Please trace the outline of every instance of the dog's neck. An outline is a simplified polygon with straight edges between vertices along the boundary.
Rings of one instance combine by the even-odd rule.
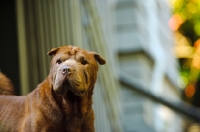
[[[74,95],[74,93],[70,91],[68,91],[66,95],[62,97],[62,107],[65,112],[65,114],[76,115],[84,117],[87,113],[89,108],[90,109],[92,106],[92,102],[91,97],[92,99],[92,94],[90,92],[86,92],[84,96],[78,96]]]
[[[51,102],[52,103],[48,105],[53,107],[54,111],[52,111],[52,115],[53,113],[54,115],[56,110],[57,111],[56,114],[57,114],[58,114],[57,118],[61,118],[61,120],[57,119],[52,119],[54,120],[63,121],[67,129],[70,124],[76,124],[76,126],[78,129],[81,125],[84,119],[90,111],[87,111],[92,109],[92,97],[94,85],[88,92],[86,92],[84,96],[77,96],[75,95],[70,91],[67,92],[66,96],[57,95],[53,90],[53,86],[49,80],[49,78],[39,85],[43,85],[39,88],[39,91],[41,90],[45,90],[45,92],[40,92],[41,93],[49,93],[45,95],[47,96],[51,96],[53,97],[54,101],[48,101],[49,99],[53,99],[50,97],[45,97],[47,98],[43,99],[45,101],[41,104],[47,105],[48,104],[44,104],[47,103]],[[40,88],[44,88],[45,89],[40,89]],[[43,87],[45,86],[46,88]],[[50,110],[49,112],[51,113]],[[63,117],[60,117],[61,116]]]
[[[90,98],[93,96],[88,94],[90,93],[87,93],[83,96],[78,96],[74,95],[71,91],[68,91],[66,96],[62,97],[62,108],[64,112],[64,120],[66,128],[66,130],[70,131],[75,129],[70,127],[73,126],[76,128],[81,128],[82,124],[84,120],[87,116],[90,111],[87,111],[92,109],[92,100]]]

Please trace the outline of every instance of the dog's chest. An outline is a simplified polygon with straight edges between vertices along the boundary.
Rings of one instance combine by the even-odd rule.
[[[72,100],[74,101],[70,100],[72,101],[67,100],[69,101],[65,102],[64,109],[64,115],[65,115],[64,117],[66,129],[70,130],[73,129],[80,129],[83,122],[85,115],[86,117],[87,111],[87,107],[82,105],[82,101],[78,100]]]
[[[63,107],[65,114],[70,116],[77,117],[84,117],[86,114],[89,107],[88,101],[88,97],[83,97],[85,98],[78,97],[72,94],[68,94],[66,98],[63,99]]]
[[[66,119],[71,120],[72,120],[75,119],[73,120],[79,119],[79,120],[85,117],[85,116],[87,112],[87,106],[82,106],[82,102],[78,101],[73,101],[75,102],[72,102],[67,105],[69,107],[65,108],[65,111]]]
[[[64,127],[65,125],[65,130],[69,131],[80,130],[83,122],[84,116],[83,116],[77,112],[74,111],[74,112],[69,113],[65,115],[65,123]]]

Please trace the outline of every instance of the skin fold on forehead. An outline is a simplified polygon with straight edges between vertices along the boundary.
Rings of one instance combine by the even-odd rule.
[[[62,53],[71,55],[75,55],[77,52],[81,50],[80,48],[72,46],[64,46],[58,49],[56,54]]]
[[[94,59],[94,54],[91,52],[89,52],[85,50],[81,49],[77,47],[69,46],[68,48],[68,46],[65,48],[61,48],[57,51],[55,55],[55,59],[60,59],[58,58],[65,60],[70,58],[73,59],[77,60],[84,59],[91,62],[92,63],[96,64],[95,57]]]
[[[47,53],[47,54],[51,56],[53,55],[55,59],[55,55],[56,57],[57,55],[63,53],[61,54],[71,55],[75,55],[75,57],[77,53],[81,53],[88,58],[93,60],[94,58],[100,65],[104,65],[106,62],[100,55],[94,52],[89,52],[83,49],[77,48],[79,47],[71,46],[64,46],[57,48],[53,48],[52,50]]]
[[[89,52],[83,49],[78,48],[80,47],[70,46],[64,46],[57,48],[53,48],[52,50],[47,53],[47,54],[51,56],[52,55],[54,55],[62,53],[71,55],[75,55],[77,52],[81,52],[86,54],[89,53]]]

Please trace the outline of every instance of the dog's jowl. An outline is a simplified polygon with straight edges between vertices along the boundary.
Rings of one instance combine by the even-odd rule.
[[[53,56],[50,66],[50,71],[48,77],[41,83],[37,87],[37,88],[26,96],[18,96],[0,95],[0,132],[94,132],[94,113],[92,107],[92,98],[94,86],[97,78],[98,63],[102,65],[107,62],[98,54],[94,52],[90,52],[73,46],[62,46],[64,47],[55,48],[48,52],[48,55]]]

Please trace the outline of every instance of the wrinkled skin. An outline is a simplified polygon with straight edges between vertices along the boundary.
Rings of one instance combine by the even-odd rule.
[[[0,96],[0,131],[9,132],[14,131],[27,132],[90,132],[94,132],[94,115],[92,107],[92,97],[93,91],[97,76],[98,66],[97,62],[102,65],[105,64],[105,60],[97,54],[93,52],[89,52],[72,46],[65,46],[53,49],[47,54],[53,56],[51,63],[50,71],[49,75],[45,81],[38,85],[38,86],[35,90],[26,96]]]

